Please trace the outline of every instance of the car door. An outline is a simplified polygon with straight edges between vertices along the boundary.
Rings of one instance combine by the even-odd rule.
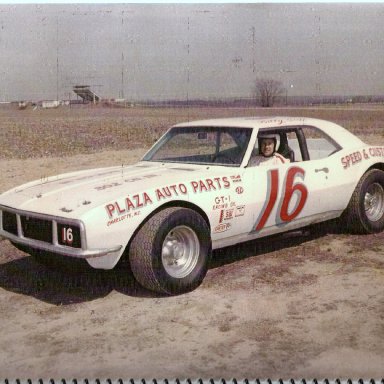
[[[294,154],[294,161],[277,165],[263,165],[247,168],[251,173],[254,191],[253,195],[254,199],[253,204],[254,219],[252,225],[251,234],[266,235],[297,228],[338,216],[344,203],[341,197],[340,176],[334,157],[330,154],[337,152],[341,147],[318,131],[309,129],[307,133],[301,128],[286,130],[290,135],[289,145]],[[306,146],[309,138],[309,147]],[[278,134],[278,130],[273,131]]]

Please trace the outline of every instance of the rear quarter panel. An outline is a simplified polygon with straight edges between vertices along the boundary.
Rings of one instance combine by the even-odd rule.
[[[339,174],[341,179],[346,179],[351,181],[351,187],[342,192],[345,194],[349,203],[349,201],[356,186],[363,175],[370,169],[375,168],[384,170],[384,146],[376,146],[365,145],[351,149],[345,149],[334,155],[335,160],[339,165],[340,169]]]

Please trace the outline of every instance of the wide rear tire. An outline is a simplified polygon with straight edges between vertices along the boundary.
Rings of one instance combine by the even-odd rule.
[[[354,191],[348,206],[343,215],[343,219],[348,227],[353,233],[366,234],[380,232],[384,230],[384,172],[377,169],[372,169],[364,174],[357,185]]]
[[[211,243],[209,227],[204,219],[197,212],[186,208],[172,207],[163,210],[153,216],[143,225],[130,244],[129,257],[132,272],[138,282],[144,287],[153,291],[174,295],[192,291],[200,285],[206,275],[211,252]]]

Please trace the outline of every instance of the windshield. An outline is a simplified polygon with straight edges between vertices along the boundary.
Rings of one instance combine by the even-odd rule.
[[[248,144],[253,129],[247,128],[213,127],[197,127],[179,128],[175,127],[169,131],[152,149],[143,159],[145,161],[174,162],[181,163],[204,164],[231,166],[240,166]]]

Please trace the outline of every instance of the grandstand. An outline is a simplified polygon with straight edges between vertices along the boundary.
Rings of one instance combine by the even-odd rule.
[[[95,103],[100,101],[100,97],[90,90],[90,86],[88,85],[75,85],[73,88],[74,93],[79,97],[83,99],[84,102],[89,101]]]

